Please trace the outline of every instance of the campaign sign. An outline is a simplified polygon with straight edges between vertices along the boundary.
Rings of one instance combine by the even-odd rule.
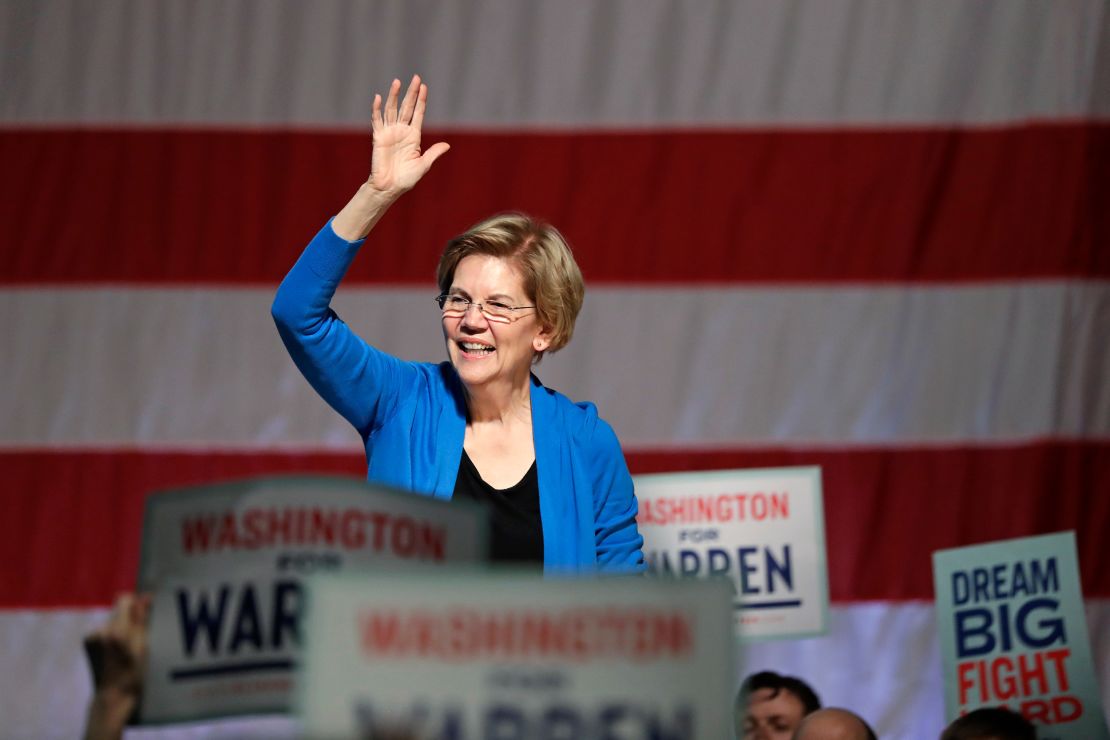
[[[586,580],[556,579],[494,571],[450,574],[442,570],[413,577],[387,573],[360,580],[324,575],[310,580],[305,659],[298,692],[302,724],[308,737],[532,740],[536,738],[714,740],[732,736],[733,643],[730,619],[731,585],[724,581],[662,581],[630,577]]]
[[[828,593],[820,467],[794,467],[783,468],[641,475],[634,478],[639,507],[638,528],[644,539],[644,554],[650,572],[663,576],[728,576],[735,585],[734,625],[737,637],[747,641],[814,636],[827,631]]]
[[[933,552],[936,604],[944,672],[946,708],[949,721],[979,707],[1006,706],[1037,724],[1041,740],[1071,739],[1096,740],[1110,738],[1103,718],[1087,634],[1073,531]]]
[[[144,725],[224,716],[290,711],[293,670],[300,659],[303,577],[313,573],[481,560],[487,551],[484,514],[474,505],[444,502],[341,478],[281,478],[254,480],[167,492],[150,496],[146,505],[138,589],[153,594],[149,634],[149,658],[140,716]]]

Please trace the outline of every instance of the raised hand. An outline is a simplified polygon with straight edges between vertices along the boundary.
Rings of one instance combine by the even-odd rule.
[[[137,708],[142,691],[147,651],[147,623],[150,607],[150,597],[146,595],[124,594],[118,597],[107,624],[87,636],[83,642],[93,676],[94,690],[86,727],[85,740],[118,739],[128,719]]]
[[[398,108],[398,99],[401,83],[396,78],[392,83],[383,108],[381,95],[375,95],[372,110],[373,150],[371,172],[367,184],[383,193],[402,193],[412,188],[431,167],[435,160],[449,149],[449,145],[442,141],[421,152],[421,132],[426,104],[427,86],[422,83],[418,75],[414,75]]]

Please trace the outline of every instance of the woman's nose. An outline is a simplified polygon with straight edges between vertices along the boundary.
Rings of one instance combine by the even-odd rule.
[[[483,328],[489,323],[480,309],[480,304],[476,303],[469,303],[464,313],[462,319],[462,325],[475,328]]]

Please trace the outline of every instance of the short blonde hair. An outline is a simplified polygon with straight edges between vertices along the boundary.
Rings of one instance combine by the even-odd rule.
[[[548,352],[558,351],[570,341],[584,297],[584,282],[569,245],[561,234],[551,225],[516,212],[495,215],[477,224],[447,243],[437,267],[437,282],[441,293],[449,293],[457,266],[462,259],[475,254],[492,256],[510,261],[521,272],[528,301],[536,307],[536,314],[542,326],[550,331]]]

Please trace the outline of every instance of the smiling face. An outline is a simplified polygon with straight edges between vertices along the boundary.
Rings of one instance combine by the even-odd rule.
[[[539,325],[535,310],[523,311],[512,323],[499,323],[488,320],[477,308],[473,307],[461,317],[442,317],[442,324],[449,359],[467,388],[472,391],[503,384],[507,392],[527,386],[533,356],[549,347],[549,332]],[[529,306],[535,304],[525,293],[523,280],[517,268],[508,260],[481,254],[474,254],[459,260],[448,292],[478,303],[492,301],[512,306]]]

